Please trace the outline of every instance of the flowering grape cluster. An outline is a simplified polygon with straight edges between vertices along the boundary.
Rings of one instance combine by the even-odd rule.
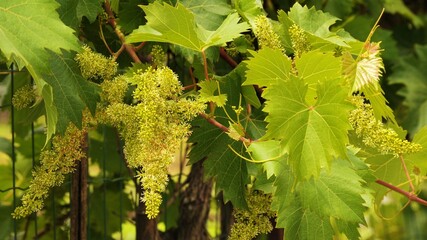
[[[361,97],[354,97],[351,101],[357,108],[351,111],[349,117],[349,121],[356,133],[358,137],[361,137],[364,144],[377,149],[384,154],[392,154],[399,155],[407,153],[412,153],[421,151],[421,144],[412,143],[406,140],[399,138],[398,134],[394,130],[385,127],[383,123],[375,118],[373,109],[370,104],[364,103],[364,99]]]
[[[18,109],[23,109],[30,106],[35,100],[36,98],[36,94],[32,86],[28,84],[27,84],[17,90],[16,91],[13,96],[12,101],[13,106]]]
[[[273,228],[269,218],[275,217],[275,212],[271,210],[271,204],[272,200],[271,195],[266,194],[256,191],[251,191],[247,194],[246,199],[249,207],[247,210],[239,209],[234,209],[233,214],[235,221],[230,232],[228,240],[250,240],[254,238],[258,235],[262,233],[269,233]]]
[[[97,80],[109,80],[113,78],[117,71],[117,64],[112,57],[108,58],[99,53],[93,52],[91,48],[87,46],[83,46],[83,52],[76,54],[75,60],[79,64],[82,74],[86,79]]]
[[[311,45],[304,30],[302,28],[295,24],[294,24],[289,28],[289,32],[292,44],[292,47],[294,51],[294,55],[297,57],[300,57],[302,53],[310,51],[311,47]]]
[[[152,219],[158,215],[161,202],[161,193],[165,190],[168,179],[167,169],[181,143],[190,133],[190,121],[200,112],[204,110],[205,106],[203,102],[192,99],[179,97],[182,93],[182,88],[175,73],[167,67],[155,68],[149,67],[146,71],[139,70],[131,76],[116,77],[114,81],[125,81],[137,87],[133,92],[134,104],[130,105],[114,100],[109,100],[111,104],[106,107],[103,114],[106,122],[118,128],[125,142],[124,150],[129,166],[140,170],[137,176],[144,189],[144,195],[141,200],[145,203],[147,216]],[[123,91],[121,87],[117,92]],[[122,84],[113,84],[117,86]]]
[[[254,21],[255,23],[254,33],[258,40],[258,43],[260,48],[267,47],[280,50],[284,53],[285,51],[281,43],[278,35],[274,30],[272,25],[270,21],[266,16],[262,15],[256,17]]]
[[[76,126],[70,123],[65,132],[64,135],[57,135],[53,137],[51,149],[43,150],[40,156],[40,163],[42,164],[33,171],[33,178],[28,189],[21,199],[22,203],[22,206],[17,207],[12,214],[14,218],[19,218],[27,216],[34,212],[40,211],[44,205],[43,201],[47,198],[50,189],[56,186],[60,186],[63,182],[66,175],[74,171],[78,161],[85,157],[85,154],[82,148],[88,128],[88,123],[89,121],[87,117],[89,113],[87,113],[83,120],[83,125],[82,129],[77,128]]]

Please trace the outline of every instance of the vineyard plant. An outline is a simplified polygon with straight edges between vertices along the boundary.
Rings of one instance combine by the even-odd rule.
[[[0,140],[0,223],[0,239],[32,238],[53,239],[53,234],[60,239],[251,239],[426,239],[427,207],[425,178],[427,171],[427,18],[425,1],[381,0],[309,0],[303,1],[253,0],[0,0],[0,61],[6,74],[0,76],[1,133]],[[53,220],[61,231],[44,229],[34,233],[27,227],[37,224],[41,226]],[[12,178],[18,188],[16,201],[7,190]],[[6,126],[13,126],[14,146]],[[51,211],[58,211],[57,219],[51,219]],[[106,190],[106,178],[114,179]],[[221,218],[211,220],[214,211]],[[12,154],[15,162],[12,175]]]

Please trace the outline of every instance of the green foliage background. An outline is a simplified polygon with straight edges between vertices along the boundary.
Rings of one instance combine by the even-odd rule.
[[[376,212],[363,206],[364,201],[380,202],[388,190],[374,182],[376,177],[398,184],[405,182],[405,176],[397,156],[382,154],[375,149],[366,148],[359,152],[345,147],[353,139],[345,133],[352,128],[344,119],[353,106],[344,101],[350,90],[335,80],[341,77],[341,63],[332,52],[350,46],[353,51],[361,49],[349,35],[363,43],[384,7],[385,11],[371,42],[381,42],[385,71],[380,83],[390,108],[386,107],[381,94],[370,97],[376,114],[402,126],[406,133],[396,125],[390,124],[400,135],[421,144],[424,150],[405,159],[410,167],[419,171],[413,178],[422,179],[427,171],[427,80],[427,6],[424,1],[382,0],[315,0],[298,1],[303,7],[294,6],[295,1],[267,0],[221,0],[217,1],[195,0],[171,1],[111,0],[111,8],[116,14],[118,25],[128,44],[148,41],[139,52],[140,58],[147,62],[154,41],[168,51],[168,64],[178,75],[184,87],[192,84],[192,78],[198,79],[201,97],[225,108],[216,108],[215,120],[224,126],[230,127],[229,113],[234,120],[238,118],[231,106],[253,105],[252,114],[239,116],[247,138],[264,140],[252,144],[247,152],[242,142],[230,138],[228,134],[199,117],[192,123],[195,127],[190,142],[197,143],[189,155],[190,165],[203,159],[206,177],[216,178],[216,192],[222,192],[224,202],[231,201],[234,207],[246,208],[245,186],[252,183],[256,189],[273,194],[273,209],[278,211],[277,226],[287,228],[288,239],[329,239],[338,229],[349,238],[376,239],[426,239],[427,207],[411,203],[397,216],[387,220],[378,216],[378,212],[385,217],[395,216],[403,207],[407,199],[393,195]],[[54,133],[63,133],[69,121],[81,127],[82,110],[87,106],[94,114],[100,91],[98,84],[84,80],[73,58],[84,42],[106,56],[111,54],[100,36],[100,28],[109,48],[117,51],[123,44],[114,29],[107,25],[108,19],[99,0],[9,0],[0,2],[0,57],[6,69],[12,62],[25,71],[15,74],[15,89],[34,81],[38,93],[43,99],[30,108],[16,112],[15,124],[17,145],[16,180],[19,187],[25,190],[31,178],[33,154],[37,156]],[[127,171],[120,152],[110,146],[117,146],[117,132],[110,127],[102,126],[90,134],[91,181],[92,185],[89,206],[91,211],[104,213],[90,215],[90,238],[113,237],[126,217],[126,212],[117,213],[113,206],[118,202],[130,213],[136,206],[135,186]],[[292,53],[292,42],[287,30],[293,23],[298,24],[306,33],[313,48],[322,50],[309,52],[293,62],[280,51],[266,48],[259,51],[253,35],[247,30],[254,27],[254,18],[261,13],[274,20],[274,29],[279,32],[285,51]],[[12,178],[10,137],[3,123],[0,137],[0,190],[8,189]],[[68,184],[54,192],[38,222],[40,226],[52,221],[52,212],[60,216],[68,213]],[[0,223],[0,240],[11,236],[13,228],[10,216],[13,198],[8,191],[0,192]],[[121,74],[141,67],[125,52],[117,57]],[[10,105],[10,74],[1,80],[0,106]],[[173,204],[160,218],[168,228],[175,227],[179,212]],[[250,163],[234,153],[232,149],[247,157],[249,151],[255,159],[280,158],[262,165]],[[239,63],[237,69],[222,60],[220,45]],[[33,120],[36,124],[34,153],[29,135]],[[206,56],[209,75],[213,81],[201,81],[206,78],[202,53]],[[253,84],[266,88],[261,100],[253,88]],[[18,220],[18,229],[22,234],[27,227],[25,220]],[[426,198],[425,184],[418,187],[420,197]],[[298,71],[299,79],[289,73],[293,63]],[[65,238],[68,225],[64,224],[58,234]],[[356,231],[360,223],[368,225]],[[170,183],[172,189],[177,179],[172,179]],[[317,110],[309,111],[306,106],[312,106]],[[312,7],[330,14],[318,13]],[[112,183],[105,179],[121,180]],[[53,238],[52,231],[45,238]],[[296,132],[290,138],[288,132]],[[302,181],[297,187],[294,181]]]

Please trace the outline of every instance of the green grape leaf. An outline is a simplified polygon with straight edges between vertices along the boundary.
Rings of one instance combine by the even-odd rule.
[[[254,18],[260,15],[264,15],[263,4],[261,0],[233,0],[233,5],[238,12],[244,19],[250,23],[253,28],[254,24]]]
[[[218,0],[214,1],[202,0],[184,0],[180,2],[188,9],[194,13],[196,22],[202,26],[207,30],[213,31],[218,28],[223,21],[226,17],[226,16],[232,12],[231,6],[227,2],[226,0]]]
[[[327,221],[314,212],[308,209],[304,209],[301,205],[301,201],[294,188],[293,189],[294,183],[293,175],[286,162],[276,162],[270,163],[277,173],[275,182],[274,183],[275,189],[273,196],[272,208],[278,212],[277,217],[277,223],[276,227],[286,229],[285,234],[285,239],[316,239],[317,237],[320,239],[330,239],[333,234],[333,230],[329,223],[329,216]]]
[[[192,126],[198,126],[194,129],[189,141],[195,144],[190,152],[190,163],[196,162],[206,157],[204,161],[205,175],[216,178],[216,186],[218,190],[223,190],[224,202],[231,201],[235,207],[242,208],[246,208],[247,206],[245,199],[245,185],[249,183],[249,178],[245,161],[233,152],[228,146],[228,145],[240,153],[243,147],[242,142],[232,140],[224,131],[210,124],[204,119],[194,120]],[[225,118],[222,122],[227,121]]]
[[[142,2],[139,0],[129,0],[131,1],[121,2],[120,4],[120,8],[118,12],[118,16],[119,18],[117,20],[121,30],[126,34],[131,32],[135,29],[140,25],[144,24],[144,14],[138,6]]]
[[[276,189],[273,195],[273,199],[272,208],[278,211],[277,226],[282,227],[286,229],[286,238],[293,239],[331,239],[335,233],[334,229],[339,232],[344,233],[348,236],[358,236],[357,232],[350,230],[355,226],[364,223],[364,218],[363,214],[366,209],[363,205],[364,201],[360,195],[366,191],[362,186],[362,179],[351,166],[349,161],[338,159],[333,161],[330,171],[323,168],[319,178],[301,182],[294,188],[292,176],[290,169],[286,170],[286,165],[282,164],[282,168],[274,184]]]
[[[412,24],[417,28],[424,26],[424,24],[423,19],[422,19],[417,15],[412,12],[405,4],[403,0],[385,0],[384,3],[384,8],[386,12],[393,14],[397,13],[407,18],[412,21]]]
[[[60,5],[53,1],[47,2],[43,0],[26,1],[16,0],[0,1],[0,43],[0,49],[8,61],[13,61],[17,63],[19,69],[26,67],[33,77],[37,86],[38,90],[42,95],[46,103],[47,127],[47,132],[48,140],[55,133],[58,115],[56,109],[56,105],[53,101],[52,88],[47,86],[43,76],[49,71],[49,64],[51,55],[46,48],[60,54],[60,49],[73,50],[79,51],[80,47],[72,29],[65,26],[60,19],[55,9]]]
[[[299,78],[291,77],[291,81],[281,82],[276,86],[266,89],[263,96],[267,101],[264,111],[269,114],[266,119],[269,123],[267,127],[266,139],[281,139],[283,146],[289,154],[289,162],[297,178],[307,179],[311,176],[317,176],[321,168],[329,167],[329,161],[336,157],[346,157],[346,145],[348,142],[347,131],[351,128],[349,124],[346,120],[349,112],[352,108],[345,100],[347,96],[347,91],[344,87],[340,86],[338,81],[329,81],[320,83],[317,87],[317,91],[318,99],[314,105],[307,104],[305,100],[307,91],[307,86]]]
[[[419,173],[417,175],[424,177],[427,173],[427,126],[425,126],[419,130],[415,135],[412,142],[415,143],[419,144],[422,146],[422,150],[419,152],[411,154],[406,155],[405,157],[405,161],[409,162],[414,164],[415,167],[419,169]],[[414,172],[416,175],[415,171]]]
[[[337,45],[343,47],[348,47],[347,41],[355,41],[349,34],[342,30],[335,32],[330,32],[330,27],[340,19],[322,11],[318,11],[313,7],[309,9],[307,6],[302,7],[299,3],[295,3],[288,13],[287,18],[285,18],[283,12],[279,20],[281,23],[288,22],[283,25],[288,26],[292,25],[292,23],[296,24],[309,34],[309,41],[316,49],[318,44],[323,45],[326,43]]]
[[[209,47],[223,45],[228,42],[241,35],[241,33],[247,30],[249,26],[245,23],[239,23],[240,18],[237,13],[233,13],[227,16],[220,26],[214,31],[210,31],[205,29],[196,23],[194,14],[179,2],[176,7],[166,4],[157,2],[141,7],[146,14],[147,24],[140,27],[131,33],[127,38],[128,43],[136,42],[151,41],[166,42],[178,45],[200,52],[205,50]]]
[[[325,11],[331,13],[331,14],[340,18],[344,18],[352,12],[353,6],[356,4],[352,1],[354,0],[329,0],[324,8]]]
[[[82,17],[85,17],[91,22],[95,21],[97,16],[102,10],[99,0],[58,0],[61,6],[58,10],[58,12],[62,21],[69,26],[75,29],[79,27]]]
[[[246,73],[246,80],[243,85],[259,85],[260,87],[269,86],[273,84],[277,84],[278,81],[287,81],[290,77],[291,64],[292,64],[291,60],[287,57],[279,50],[275,50],[268,48],[264,48],[257,52],[251,51],[250,52],[252,56],[248,61],[245,61],[249,70]]]
[[[0,1],[0,40],[0,49],[5,56],[10,61],[15,61],[20,69],[24,67],[28,69],[41,88],[41,81],[40,77],[42,72],[46,71],[49,55],[45,50],[48,49],[58,53],[60,49],[73,50],[78,51],[80,48],[71,28],[66,27],[59,18],[56,8],[60,5],[54,1],[36,0],[28,1],[16,0]]]
[[[306,101],[313,102],[316,98],[316,85],[320,82],[341,78],[341,73],[342,69],[341,64],[341,58],[334,57],[332,53],[324,53],[317,51],[310,51],[302,54],[300,58],[295,59],[295,65],[298,71],[298,76],[305,81],[304,82],[308,84],[308,89],[306,97]]]
[[[319,178],[302,182],[298,189],[303,207],[308,208],[315,212],[321,216],[330,216],[348,222],[364,223],[364,218],[363,214],[366,209],[363,205],[364,201],[361,196],[365,191],[361,184],[363,180],[350,165],[348,161],[339,159],[333,161],[330,171],[323,171]]]
[[[307,209],[303,209],[296,200],[292,204],[283,211],[283,214],[287,216],[286,220],[284,219],[278,220],[277,227],[286,228],[285,235],[285,239],[332,239],[334,234],[333,229],[329,221],[329,218],[321,218],[315,213]]]
[[[389,82],[392,84],[402,84],[405,86],[397,93],[405,98],[403,104],[408,107],[408,114],[404,121],[403,125],[412,135],[423,126],[427,125],[427,80],[425,76],[427,75],[427,70],[424,66],[427,62],[427,45],[415,45],[415,56],[404,58],[400,60],[398,65],[389,78]]]
[[[372,82],[362,87],[360,91],[364,93],[364,95],[369,101],[374,111],[374,115],[377,119],[382,121],[383,118],[389,120],[393,123],[396,123],[395,117],[392,109],[388,106],[388,102],[384,95],[384,92],[378,82]],[[364,70],[363,67],[359,67],[359,61],[358,63],[348,51],[343,54],[343,70],[345,77],[351,85],[352,84],[357,81],[358,76],[363,75]]]
[[[396,186],[401,184],[407,181],[401,164],[399,159],[392,155],[384,155],[377,153],[365,159],[366,163],[370,164],[373,174],[376,178]],[[383,199],[390,189],[387,188],[374,182],[369,187],[376,193],[374,194],[375,200],[375,204],[379,205]],[[401,198],[401,195],[395,195]]]
[[[53,99],[58,115],[57,130],[61,132],[64,132],[70,121],[77,126],[81,126],[82,112],[86,106],[88,106],[93,115],[95,112],[96,104],[99,100],[98,92],[99,90],[97,85],[88,81],[81,76],[80,71],[74,59],[74,54],[63,51],[61,55],[48,50],[51,55],[49,63],[49,71],[43,74],[43,79],[52,87]]]
[[[57,110],[54,104],[52,88],[50,85],[45,84],[42,89],[42,94],[46,111],[46,120],[47,124],[46,125],[47,129],[46,134],[47,135],[46,142],[46,144],[56,131],[56,127],[58,118],[58,115]]]
[[[227,101],[227,95],[225,94],[219,94],[220,89],[218,89],[219,85],[218,81],[212,80],[208,81],[204,80],[206,81],[199,82],[197,85],[201,88],[199,92],[200,94],[199,96],[201,101],[208,102],[214,102],[217,106],[221,107],[225,105]]]

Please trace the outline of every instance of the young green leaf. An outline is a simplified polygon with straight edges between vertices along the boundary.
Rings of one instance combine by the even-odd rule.
[[[291,64],[292,64],[291,60],[287,57],[279,50],[275,50],[268,48],[264,48],[257,52],[250,51],[253,57],[246,61],[247,67],[249,69],[246,73],[246,80],[242,85],[250,85],[269,86],[273,84],[277,84],[278,81],[284,81],[288,80],[290,76]]]
[[[320,83],[317,87],[317,91],[318,99],[314,105],[307,104],[305,100],[307,91],[307,86],[298,78],[293,77],[287,82],[280,82],[276,86],[266,89],[263,97],[267,99],[266,108],[263,110],[269,114],[266,119],[269,123],[265,139],[281,139],[283,146],[289,154],[289,162],[298,179],[307,179],[313,176],[317,176],[321,168],[328,167],[331,160],[336,157],[346,158],[346,145],[348,142],[347,132],[351,128],[346,118],[349,112],[352,108],[345,100],[347,96],[347,90],[336,81],[329,81]]]
[[[249,26],[245,23],[239,23],[240,18],[237,13],[233,13],[227,16],[220,26],[214,31],[210,31],[197,24],[194,14],[179,2],[176,7],[167,4],[163,4],[156,2],[145,6],[140,6],[146,14],[147,24],[140,27],[134,31],[126,38],[129,43],[136,42],[151,41],[162,42],[167,42],[188,48],[200,52],[205,50],[211,46],[220,46],[233,39],[240,36],[242,32],[246,31]]]
[[[219,83],[216,81],[213,80],[209,81],[203,81],[197,84],[201,89],[200,90],[200,98],[202,101],[209,102],[214,102],[217,106],[221,107],[225,105],[227,100],[227,95],[225,94],[218,94],[220,90],[219,87]]]
[[[297,25],[309,35],[309,40],[315,49],[316,48],[321,47],[325,45],[331,44],[337,46],[345,47],[349,47],[348,43],[355,40],[346,32],[341,29],[336,32],[331,32],[330,27],[340,19],[328,14],[321,11],[317,11],[314,7],[310,8],[306,6],[302,6],[298,3],[295,3],[288,13],[287,16],[283,11],[279,12],[279,20],[283,25],[283,27],[287,28],[295,24]]]

